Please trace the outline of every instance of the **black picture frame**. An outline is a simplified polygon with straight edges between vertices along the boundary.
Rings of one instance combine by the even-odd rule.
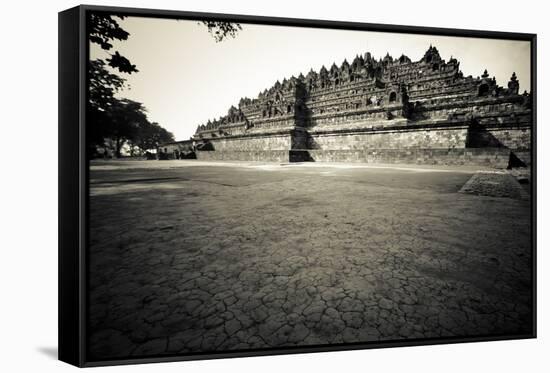
[[[537,193],[536,189],[537,149],[536,136],[537,122],[536,34],[377,24],[351,22],[252,16],[163,10],[81,5],[59,13],[59,72],[59,157],[58,161],[59,175],[59,245],[58,249],[59,275],[59,360],[80,367],[225,358],[379,348],[517,339],[536,338],[536,209]],[[89,240],[88,220],[89,202],[89,161],[86,150],[86,127],[87,75],[88,48],[86,26],[86,15],[90,12],[104,12],[132,16],[195,20],[213,20],[272,25],[416,34],[505,39],[527,41],[531,43],[531,81],[533,121],[531,135],[531,150],[532,179],[531,188],[532,295],[533,324],[532,332],[524,335],[510,335],[410,340],[303,347],[291,347],[184,355],[162,356],[95,361],[88,359],[86,351],[87,332],[86,328],[87,276],[87,248]]]

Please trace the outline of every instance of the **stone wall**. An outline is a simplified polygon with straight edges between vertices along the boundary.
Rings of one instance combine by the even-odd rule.
[[[284,134],[277,134],[262,136],[248,136],[228,138],[211,139],[208,141],[212,144],[214,151],[219,152],[234,152],[232,151],[244,152],[248,151],[252,152],[257,151],[274,150],[278,151],[283,150],[287,151],[291,149],[291,133],[286,133]]]
[[[289,154],[289,150],[250,150],[246,151],[232,150],[228,150],[224,151],[197,151],[196,154],[198,160],[214,161],[252,161],[275,162],[286,163],[290,162]]]
[[[198,150],[196,154],[198,160],[212,160],[227,161],[231,160],[246,161],[285,162],[289,162],[289,154],[292,144],[292,134],[289,130],[288,132],[261,136],[249,136],[228,138],[210,139],[211,150]]]
[[[311,132],[308,141],[308,149],[329,150],[356,150],[397,149],[422,148],[441,148],[446,149],[461,148],[465,148],[467,132],[467,128],[462,126],[454,128],[445,128],[423,129],[408,128],[396,130],[379,130],[363,132],[338,133],[318,134]]]
[[[198,160],[288,162],[306,161],[329,162],[402,163],[453,165],[476,165],[495,168],[507,168],[510,157],[510,149],[518,149],[517,155],[525,164],[529,164],[529,151],[520,152],[530,141],[530,130],[526,128],[494,128],[477,131],[466,125],[434,125],[423,127],[405,126],[388,130],[385,126],[373,127],[368,131],[334,131],[320,132],[300,130],[284,134],[266,136],[211,139],[212,151],[196,151]]]
[[[437,149],[412,148],[408,149],[368,149],[330,150],[304,150],[300,160],[305,161],[328,162],[350,162],[400,164],[439,165],[477,165],[485,167],[498,168],[502,169],[508,166],[510,155],[510,151],[504,148],[448,149]],[[297,154],[294,159],[298,159]]]
[[[489,131],[494,138],[495,138],[504,146],[515,151],[530,151],[531,133],[530,128],[499,128],[497,129],[489,129]]]

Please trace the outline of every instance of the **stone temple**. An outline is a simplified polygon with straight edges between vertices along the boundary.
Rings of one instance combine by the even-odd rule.
[[[445,62],[435,47],[430,46],[421,59],[414,62],[404,55],[394,60],[389,54],[379,61],[367,53],[363,56],[356,56],[350,64],[346,59],[339,67],[335,63],[328,69],[323,66],[319,72],[312,71],[276,83],[253,99],[241,98],[237,107],[231,107],[225,116],[197,127],[193,140],[197,159],[291,162],[298,161],[360,162],[481,165],[499,168],[530,165],[532,120],[531,95],[527,93],[519,94],[519,82],[514,72],[506,87],[500,87],[486,70],[481,77],[464,76],[459,68],[460,64],[454,57]]]

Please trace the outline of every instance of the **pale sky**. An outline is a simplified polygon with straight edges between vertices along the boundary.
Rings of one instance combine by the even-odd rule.
[[[491,76],[495,76],[498,84],[506,87],[512,72],[516,71],[520,84],[520,92],[530,91],[530,42],[519,41],[355,31],[244,24],[235,39],[229,38],[217,44],[205,26],[194,21],[133,17],[129,17],[118,22],[130,35],[127,41],[113,43],[113,51],[117,50],[137,66],[139,72],[131,75],[119,74],[126,78],[129,87],[120,92],[118,96],[142,102],[148,111],[148,118],[174,133],[177,140],[184,140],[193,135],[197,126],[225,114],[231,105],[237,106],[241,97],[255,98],[263,90],[270,87],[278,80],[307,73],[312,67],[317,73],[323,64],[328,68],[335,62],[339,67],[345,58],[351,63],[355,55],[370,52],[376,58],[384,57],[388,51],[395,59],[404,53],[414,61],[419,60],[431,44],[438,48],[442,58],[448,61],[451,56],[457,58],[464,75],[480,76],[486,68]],[[106,57],[105,53],[92,43],[91,58]]]

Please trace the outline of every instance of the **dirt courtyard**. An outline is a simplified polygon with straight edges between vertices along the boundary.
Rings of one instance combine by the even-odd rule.
[[[134,355],[157,355],[439,337],[525,334],[531,331],[531,279],[530,198],[508,173],[479,173],[477,169],[457,168],[298,164],[205,163],[181,161],[114,161],[92,162],[90,173],[90,214],[88,351],[91,359],[123,358]]]

